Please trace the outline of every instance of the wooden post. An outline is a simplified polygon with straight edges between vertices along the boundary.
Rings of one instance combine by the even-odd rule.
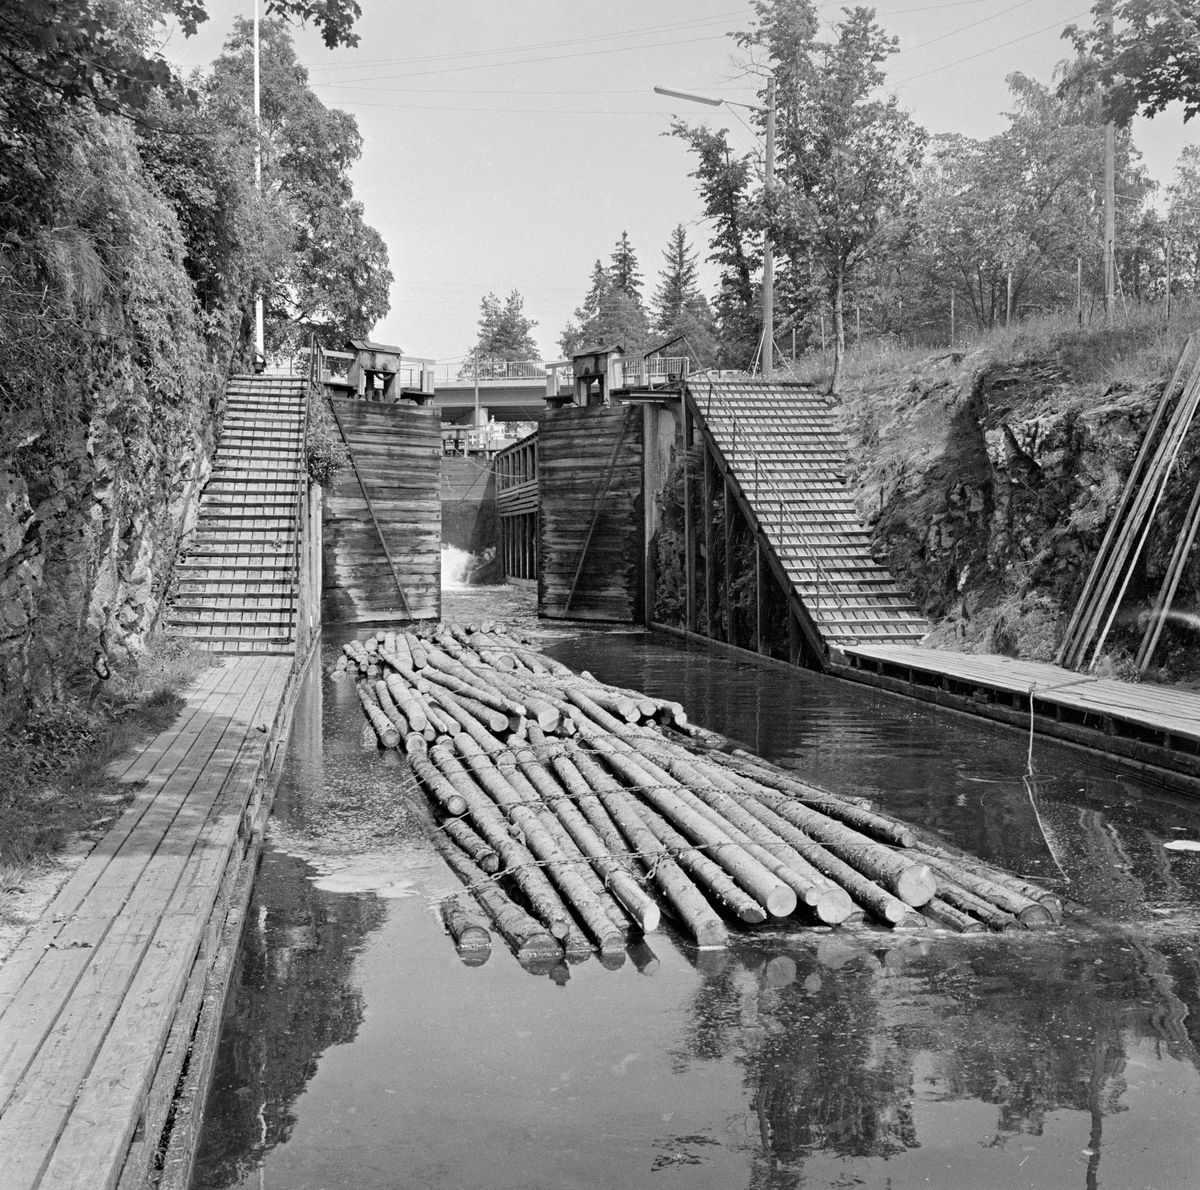
[[[1081,256],[1077,256],[1077,323],[1082,326],[1082,260]]]
[[[1010,325],[1012,301],[1012,271],[1010,268],[1007,273],[1006,282],[1006,317],[1005,324],[1006,328]]]
[[[1165,318],[1168,323],[1170,319],[1171,309],[1171,245],[1169,237],[1165,241],[1165,269],[1166,273],[1165,306]]]
[[[693,444],[693,426],[691,412],[685,396],[683,405],[684,501],[685,573],[685,626],[688,631],[695,632],[697,622],[695,592],[695,527],[693,521],[692,502],[691,452]]]
[[[801,657],[801,633],[795,612],[792,608],[790,598],[788,604],[788,659],[791,664],[798,665]]]
[[[731,553],[732,539],[730,486],[728,476],[723,474],[724,551],[724,578],[725,642],[731,644],[736,644],[736,636],[731,596]]]
[[[714,563],[714,539],[712,511],[714,463],[706,441],[702,440],[703,476],[705,564],[705,631],[710,640],[716,637],[715,620],[715,607],[717,595],[716,574]]]
[[[755,563],[755,650],[760,653],[764,652],[763,643],[763,601],[762,578],[762,551],[760,534],[755,531],[755,549],[754,553]]]
[[[955,292],[952,287],[950,295],[950,346],[953,347],[955,339]]]

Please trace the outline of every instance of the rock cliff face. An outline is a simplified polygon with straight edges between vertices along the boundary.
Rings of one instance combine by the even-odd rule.
[[[0,728],[31,700],[82,691],[97,648],[115,662],[139,649],[154,625],[183,533],[187,533],[207,471],[221,411],[222,382],[241,311],[201,311],[186,265],[186,247],[178,218],[141,163],[135,134],[126,121],[82,117],[68,131],[49,201],[54,220],[30,230],[0,263]]]
[[[981,352],[930,356],[899,383],[885,374],[844,400],[844,424],[851,442],[851,479],[863,519],[873,528],[875,547],[909,586],[935,627],[929,644],[1051,660],[1133,462],[1170,369],[1120,383],[1099,382],[1061,353],[1003,359]],[[1140,641],[1139,615],[1152,602],[1200,471],[1200,434],[1187,440],[1105,653],[1118,671]],[[1193,630],[1185,623],[1200,586],[1200,568],[1193,561],[1177,598],[1175,608],[1184,613],[1164,638],[1157,657],[1166,677],[1179,677],[1195,668]]]
[[[39,452],[39,439],[6,442],[0,461],[0,690],[6,710],[29,697],[54,697],[103,649],[113,661],[140,649],[155,621],[181,539],[194,521],[199,491],[206,479],[213,442],[214,412],[210,398],[158,413],[142,423],[133,393],[111,389],[95,397],[86,416],[56,435],[52,451]]]

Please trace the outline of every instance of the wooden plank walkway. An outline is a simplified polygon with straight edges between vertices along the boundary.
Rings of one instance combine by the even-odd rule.
[[[904,645],[844,645],[831,659],[831,672],[947,705],[954,705],[1027,728],[1031,710],[1036,730],[1157,766],[1200,776],[1200,693],[1147,684],[1129,683],[1068,670],[1052,664],[1030,662],[997,655],[955,653]]]
[[[294,657],[258,655],[226,656],[224,665],[206,671],[176,723],[123,765],[122,780],[146,782],[121,818],[74,873],[0,970],[0,1149],[4,1190],[36,1190],[57,1187],[104,1190],[117,1186],[181,999],[199,954],[227,868],[242,857],[245,814],[286,710],[284,700]]]

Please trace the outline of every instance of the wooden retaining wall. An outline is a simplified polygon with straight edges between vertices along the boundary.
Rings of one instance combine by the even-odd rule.
[[[643,621],[643,451],[642,410],[636,405],[565,408],[547,411],[539,423],[538,464],[540,535],[539,614],[546,617],[638,623]]]
[[[330,401],[355,465],[345,468],[325,502],[323,616],[327,624],[440,618],[441,474],[441,443],[439,413],[433,408],[335,398]]]

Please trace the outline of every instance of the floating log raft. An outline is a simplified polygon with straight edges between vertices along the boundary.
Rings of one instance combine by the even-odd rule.
[[[767,761],[732,747],[717,734],[689,723],[683,706],[574,672],[501,624],[430,624],[347,643],[330,672],[337,680],[354,680],[365,715],[364,744],[403,749],[434,810],[434,844],[519,958],[573,957],[597,950],[607,962],[667,919],[702,948],[721,948],[734,930],[766,923],[832,927],[870,921],[886,929],[933,928],[973,933],[1041,928],[1061,922],[1062,901],[1052,892],[930,839],[860,800],[815,787]],[[457,901],[441,911],[452,937],[479,940],[479,925]]]

